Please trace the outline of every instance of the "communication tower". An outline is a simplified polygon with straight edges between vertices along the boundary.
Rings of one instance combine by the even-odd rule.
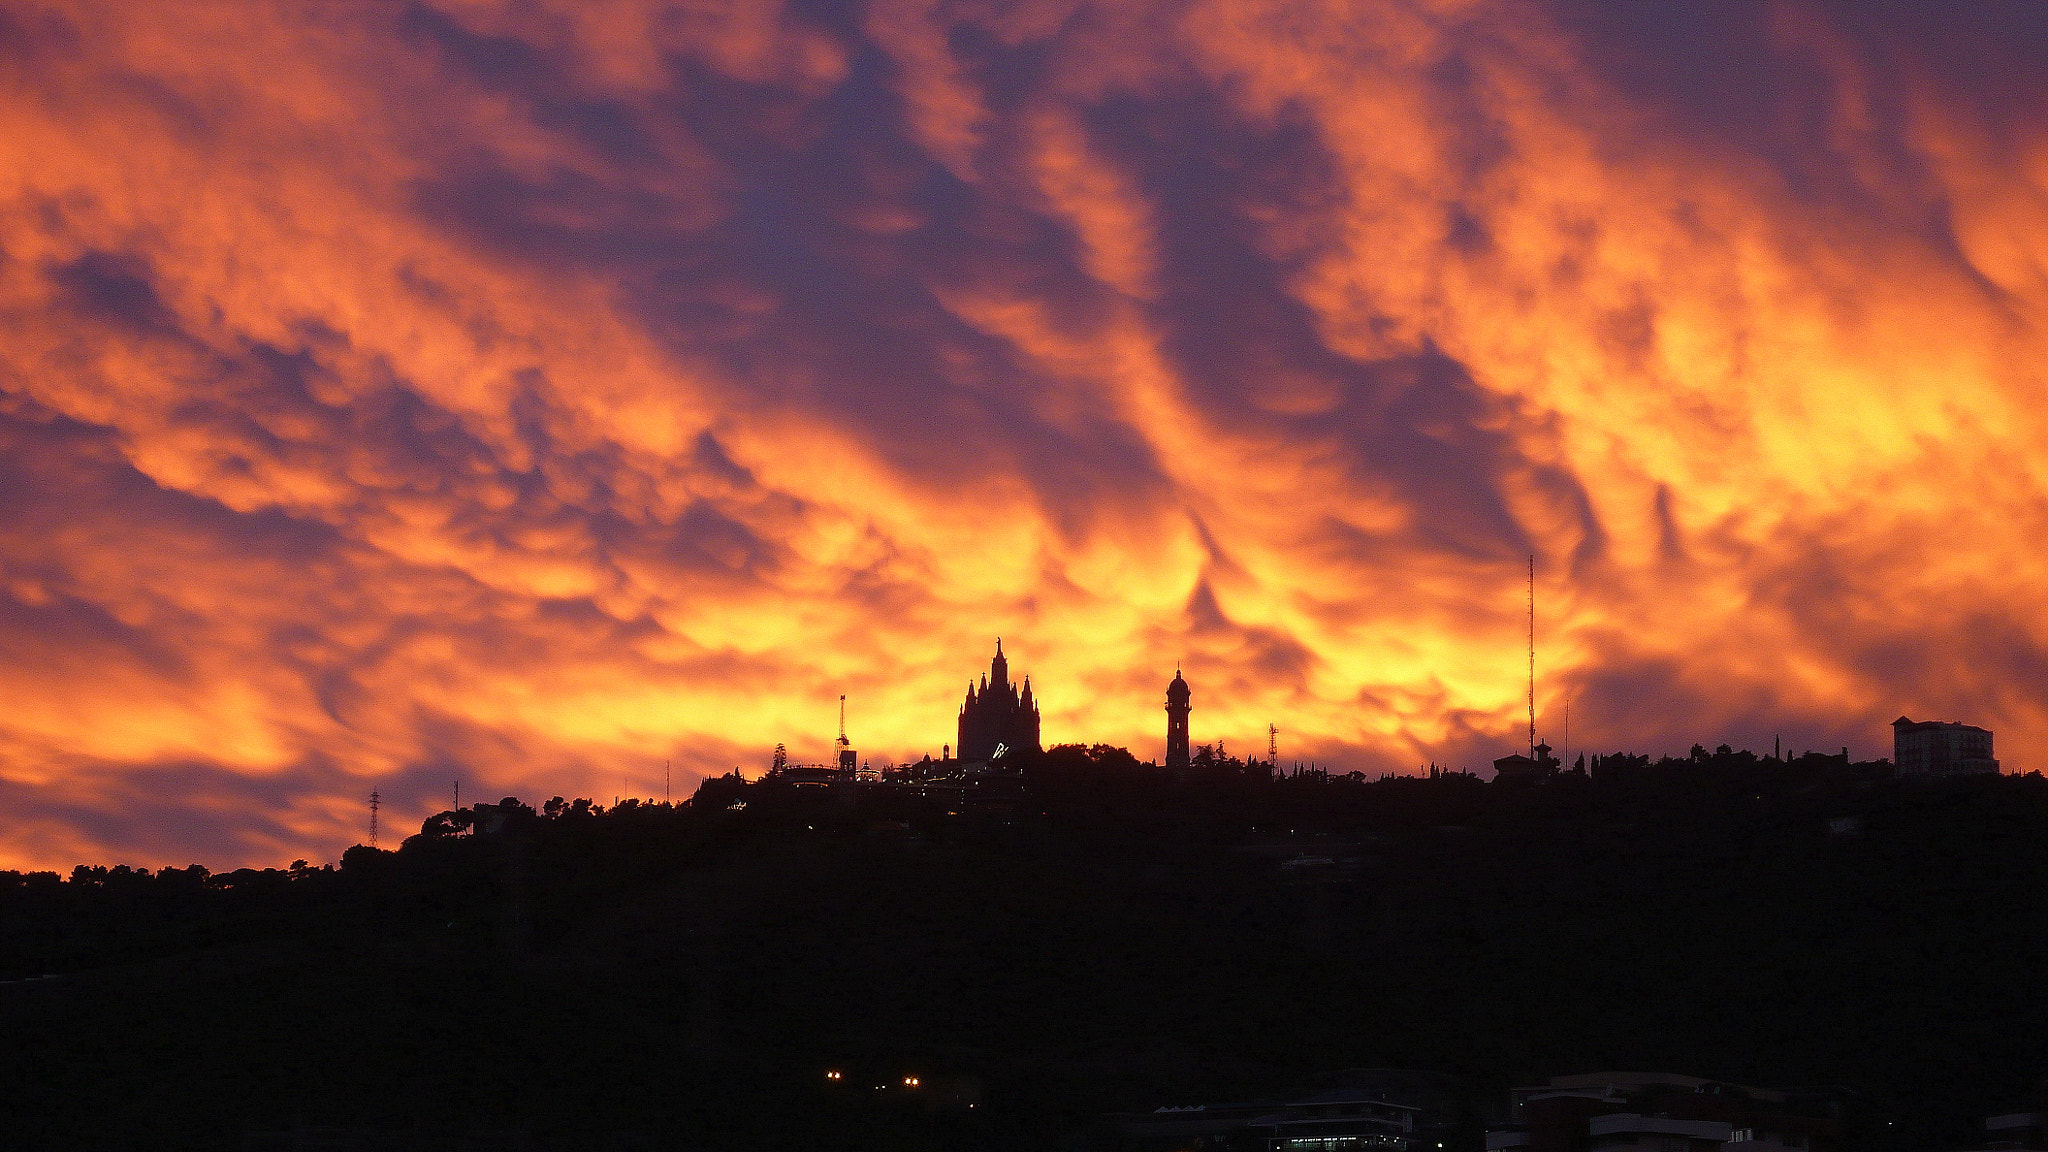
[[[373,790],[370,800],[369,846],[374,849],[378,847],[378,816],[380,805],[380,796],[377,790]]]
[[[1269,764],[1277,763],[1277,737],[1278,731],[1277,726],[1269,723],[1268,733],[1269,737],[1268,760]]]
[[[1535,713],[1535,611],[1534,588],[1534,554],[1530,554],[1528,564],[1528,686],[1527,692],[1529,757],[1535,760],[1537,743]]]

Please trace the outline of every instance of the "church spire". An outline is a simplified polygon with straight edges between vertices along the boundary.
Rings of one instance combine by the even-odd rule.
[[[990,681],[1000,692],[1008,683],[1008,665],[1007,660],[1002,650],[1000,637],[997,637],[996,652],[991,666]]]

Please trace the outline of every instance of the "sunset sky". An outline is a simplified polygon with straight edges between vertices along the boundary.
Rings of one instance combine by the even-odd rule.
[[[1566,750],[1682,752],[1695,742],[1889,755],[1892,717],[1962,719],[1993,728],[2008,771],[2048,765],[2048,3],[1352,0],[268,3],[0,2],[0,868],[326,861],[365,837],[368,793],[382,792],[387,846],[462,789],[465,798],[660,795],[664,760],[685,796],[701,774],[827,757],[843,692],[855,747],[876,764],[937,753],[997,636],[1042,700],[1046,742],[1113,742],[1157,758],[1175,663],[1194,685],[1193,739],[1306,760],[1369,773],[1483,765],[1525,743],[1525,563],[1537,555],[1540,728]]]

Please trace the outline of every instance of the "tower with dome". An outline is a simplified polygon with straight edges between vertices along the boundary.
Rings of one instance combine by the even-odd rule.
[[[1165,710],[1168,715],[1165,765],[1170,770],[1185,771],[1190,764],[1189,717],[1191,710],[1191,689],[1177,667],[1175,676],[1167,688]]]

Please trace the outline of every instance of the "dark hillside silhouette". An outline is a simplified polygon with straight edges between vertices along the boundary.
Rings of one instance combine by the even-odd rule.
[[[1725,749],[1672,760],[1604,755],[1535,787],[1502,788],[1461,773],[1381,780],[1249,763],[1203,748],[1175,775],[1115,748],[1058,746],[1033,759],[986,805],[957,780],[855,790],[713,779],[686,805],[503,802],[436,814],[396,852],[352,848],[337,866],[255,870],[80,868],[70,876],[0,873],[0,1022],[12,1038],[0,1067],[21,1147],[246,1147],[302,1129],[362,1130],[428,1140],[508,1132],[538,1148],[1114,1148],[1103,1115],[1206,1101],[1285,1098],[1337,1069],[1406,1067],[1457,1075],[1482,1103],[1530,1077],[1605,1068],[1663,1069],[1756,1084],[1840,1086],[1858,1099],[1866,1149],[1963,1147],[1972,1120],[2025,1096],[2047,1066],[2048,783],[2035,776],[1908,782],[1834,755],[1780,761]]]

